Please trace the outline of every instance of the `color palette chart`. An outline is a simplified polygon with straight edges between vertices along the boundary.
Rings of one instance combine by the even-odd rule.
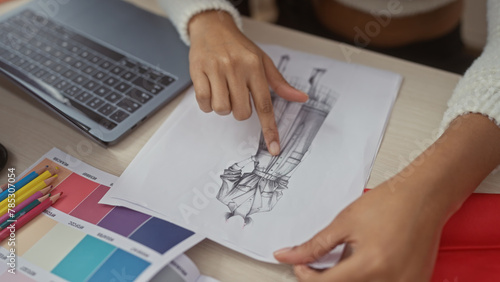
[[[56,188],[52,193],[64,192],[63,197],[47,210],[15,233],[15,246],[9,246],[7,240],[0,244],[0,260],[7,261],[11,248],[15,248],[16,260],[16,274],[7,273],[6,263],[0,263],[0,281],[129,281],[149,279],[169,262],[204,238],[169,222],[127,208],[98,204],[98,202],[114,183],[117,177],[99,170],[55,148],[45,155],[26,172],[35,170],[47,165],[59,168],[57,180],[53,184]]]

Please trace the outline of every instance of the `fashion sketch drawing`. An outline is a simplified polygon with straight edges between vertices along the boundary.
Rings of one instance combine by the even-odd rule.
[[[216,198],[228,207],[229,211],[226,215],[226,219],[235,216],[240,216],[244,219],[245,225],[250,223],[252,214],[271,211],[276,204],[281,199],[291,177],[308,151],[312,142],[328,114],[339,97],[330,89],[319,84],[321,78],[327,70],[315,68],[308,79],[288,78],[291,85],[309,94],[308,102],[302,103],[289,102],[272,93],[273,105],[281,143],[281,153],[277,156],[272,156],[268,151],[263,137],[261,133],[257,152],[249,158],[234,164],[225,170],[221,176],[222,184]],[[280,60],[278,67],[281,73],[285,72],[286,66],[290,59],[289,55],[283,55]]]

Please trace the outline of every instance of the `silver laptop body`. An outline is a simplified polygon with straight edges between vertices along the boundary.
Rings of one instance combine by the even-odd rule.
[[[188,48],[181,41],[175,29],[167,19],[153,14],[120,0],[36,0],[0,17],[0,72],[42,103],[101,144],[106,145],[114,143],[191,84],[189,73]]]

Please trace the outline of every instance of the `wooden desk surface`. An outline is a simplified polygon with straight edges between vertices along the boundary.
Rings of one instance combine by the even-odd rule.
[[[430,144],[446,108],[446,103],[460,77],[454,74],[423,66],[351,47],[328,40],[276,26],[244,19],[245,33],[252,39],[258,42],[282,45],[291,48],[343,61],[362,64],[399,73],[404,76],[404,82],[391,116],[389,124],[368,183],[368,187],[374,187],[404,167],[409,161]],[[0,142],[9,150],[10,156],[7,167],[14,167],[19,174],[50,149],[56,147],[100,169],[119,176],[142,147],[180,101],[180,96],[158,112],[118,144],[106,149],[95,144],[55,116],[33,99],[5,80],[0,80],[0,87]],[[186,253],[197,264],[202,273],[224,281],[295,281],[290,266],[269,264],[256,261],[210,241],[205,240]],[[500,193],[500,174],[488,177],[478,189],[479,192]],[[130,0],[139,6],[159,14],[165,15],[154,0]],[[26,1],[14,1],[0,5],[0,14],[6,11]],[[6,169],[0,173],[0,183],[6,182]]]

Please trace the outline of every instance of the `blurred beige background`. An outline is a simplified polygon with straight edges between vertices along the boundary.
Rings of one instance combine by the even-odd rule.
[[[467,47],[474,49],[482,50],[486,42],[486,34],[487,36],[486,27],[487,27],[486,20],[486,4],[487,0],[465,0],[465,5],[462,26],[462,38]]]
[[[480,51],[484,47],[486,40],[486,4],[487,0],[464,0],[464,12],[462,24],[462,37],[463,41],[469,49]],[[275,0],[249,0],[249,9],[253,19],[262,21],[275,22],[278,16],[278,12],[276,7]]]

